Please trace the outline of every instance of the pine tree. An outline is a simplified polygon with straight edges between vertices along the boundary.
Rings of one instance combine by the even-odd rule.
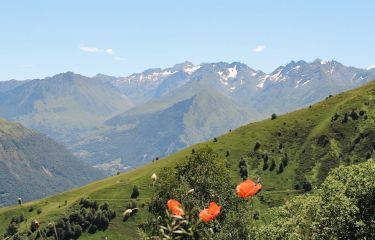
[[[279,166],[279,170],[278,168],[277,174],[279,174],[283,172],[284,168],[284,167],[283,163],[280,163]]]
[[[137,199],[137,198],[139,195],[140,194],[139,191],[138,187],[135,185],[134,184],[133,190],[131,196],[132,199]]]
[[[270,169],[268,170],[273,171],[275,169],[276,165],[276,164],[275,160],[272,160],[270,167]]]

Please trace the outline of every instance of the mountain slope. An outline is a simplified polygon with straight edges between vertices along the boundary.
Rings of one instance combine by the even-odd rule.
[[[61,142],[65,142],[72,139],[83,130],[99,125],[105,120],[114,115],[130,108],[131,104],[128,99],[111,86],[99,80],[89,78],[69,72],[40,80],[32,80],[1,94],[0,99],[0,116],[9,120],[19,122],[27,126],[40,131],[48,135]]]
[[[37,218],[43,226],[70,211],[77,203],[81,197],[88,197],[101,203],[107,201],[117,212],[117,216],[121,216],[127,204],[131,201],[130,196],[134,184],[138,185],[140,190],[138,205],[147,204],[153,193],[150,177],[153,173],[159,174],[166,167],[173,166],[190,154],[192,150],[207,146],[212,147],[219,157],[226,158],[232,170],[232,176],[235,183],[240,181],[238,165],[241,156],[247,162],[250,178],[254,179],[260,176],[263,180],[263,189],[261,194],[266,201],[255,200],[255,207],[260,210],[261,219],[264,209],[282,204],[291,197],[301,192],[294,189],[307,181],[316,187],[325,177],[329,170],[339,165],[356,164],[374,156],[375,138],[374,134],[375,124],[375,82],[373,81],[363,87],[334,96],[310,107],[280,116],[273,120],[269,119],[249,124],[217,138],[217,142],[210,141],[192,146],[168,157],[123,174],[93,183],[78,189],[37,201],[25,204],[25,207],[33,206],[42,208],[43,212],[39,215],[32,213],[25,213],[28,218]],[[136,215],[124,223],[120,217],[116,217],[110,225],[107,231],[94,234],[85,234],[79,239],[100,239],[106,236],[110,239],[138,239],[137,230],[138,225],[148,217],[147,206],[140,209]],[[18,207],[0,208],[0,232],[4,231],[11,218],[23,210]],[[278,166],[286,152],[288,159],[288,164],[281,173],[277,173],[277,167],[272,171],[268,168],[263,171],[263,156],[267,154],[270,164],[273,159]],[[68,206],[56,207],[66,200]],[[259,149],[253,150],[257,141],[260,145]]]
[[[222,95],[207,89],[201,89],[201,91],[186,99],[180,101],[167,108],[149,113],[131,114],[122,114],[111,119],[106,122],[106,128],[98,135],[93,135],[91,139],[85,139],[72,148],[79,154],[90,153],[82,158],[93,163],[112,162],[119,161],[127,166],[135,167],[148,162],[153,158],[165,156],[194,143],[208,139],[229,129],[245,123],[249,117],[249,113],[241,109],[229,99]]]
[[[256,109],[268,113],[277,112],[281,113],[291,111],[299,107],[307,106],[315,102],[323,99],[329,95],[335,94],[357,87],[371,80],[375,79],[375,71],[371,70],[366,70],[352,67],[348,67],[336,61],[324,61],[317,58],[314,62],[308,63],[304,61],[300,61],[296,62],[292,61],[285,66],[281,66],[270,74],[263,76],[257,86],[260,90],[251,101]],[[277,96],[277,101],[272,97]]]
[[[0,81],[0,93],[6,92],[11,90],[27,82],[27,80],[23,81],[11,80],[7,81]]]
[[[47,137],[36,132],[25,128],[19,124],[11,123],[0,119],[0,205],[9,204],[14,204],[16,199],[20,197],[27,201],[43,197],[75,187],[82,185],[99,178],[104,177],[104,174],[92,168],[73,156],[62,146]]]

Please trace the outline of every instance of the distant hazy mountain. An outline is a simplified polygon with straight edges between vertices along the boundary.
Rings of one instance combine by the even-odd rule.
[[[11,80],[7,81],[0,81],[0,93],[6,92],[11,90],[27,82],[26,80],[24,81]]]
[[[98,126],[105,120],[128,109],[132,106],[131,102],[114,87],[99,80],[86,77],[69,72],[42,79],[31,80],[9,89],[0,95],[0,116],[9,120],[19,122],[27,126],[40,131],[56,139],[61,142],[67,142],[74,138],[80,133],[90,128]]]
[[[222,133],[245,123],[251,118],[251,114],[237,106],[233,101],[226,96],[206,88],[202,88],[199,92],[164,109],[151,112],[146,112],[131,114],[124,113],[107,121],[103,130],[90,138],[86,138],[74,146],[74,151],[80,156],[93,164],[99,164],[104,161],[111,162],[121,161],[125,166],[138,166],[148,162],[152,159],[160,156],[164,156],[184,147]]]
[[[347,67],[336,61],[324,61],[317,58],[314,62],[308,63],[304,61],[291,62],[285,66],[281,66],[271,73],[260,78],[259,82],[257,86],[260,90],[258,94],[251,100],[257,104],[253,106],[259,111],[266,109],[267,113],[274,112],[282,112],[291,111],[297,108],[311,104],[324,98],[331,94],[336,94],[343,91],[354,88],[370,80],[375,79],[375,70],[370,70],[360,69],[352,67]]]
[[[75,187],[83,185],[91,181],[104,177],[104,174],[93,168],[72,155],[64,147],[45,136],[34,131],[24,128],[21,124],[11,123],[0,119],[0,206],[10,204],[16,204],[17,197],[21,197],[24,200],[30,200],[39,198]]]
[[[304,61],[292,62],[278,68],[270,74],[255,70],[242,63],[209,63],[197,65],[187,62],[165,69],[151,69],[122,78],[114,79],[111,83],[136,102],[137,106],[105,122],[105,126],[87,138],[73,146],[72,150],[82,157],[95,164],[103,162],[121,162],[126,166],[134,166],[142,164],[158,156],[164,156],[193,143],[209,139],[218,134],[223,133],[242,124],[269,116],[274,112],[278,114],[294,110],[321,100],[331,94],[335,94],[355,87],[375,78],[375,71],[347,67],[335,61],[323,61],[318,59],[310,63]]]

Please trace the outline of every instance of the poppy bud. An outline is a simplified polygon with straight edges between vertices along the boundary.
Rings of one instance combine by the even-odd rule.
[[[158,181],[157,180],[157,176],[154,172],[151,177],[151,180],[154,182]]]
[[[123,217],[127,217],[131,215],[132,213],[132,209],[126,209],[123,213]]]
[[[187,193],[187,194],[191,194],[194,193],[195,190],[194,189],[190,189]]]
[[[40,225],[38,221],[37,220],[33,220],[32,223],[33,227],[37,230],[39,229]]]

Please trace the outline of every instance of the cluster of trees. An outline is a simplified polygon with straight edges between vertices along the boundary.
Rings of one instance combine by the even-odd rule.
[[[110,209],[109,204],[106,202],[101,205],[98,204],[97,201],[92,201],[88,199],[82,198],[79,203],[80,209],[71,213],[66,217],[61,218],[56,224],[51,224],[47,227],[46,232],[46,236],[53,236],[58,235],[58,239],[63,240],[78,239],[81,234],[86,231],[92,234],[99,230],[104,230],[108,228],[110,221],[116,217],[115,211]]]
[[[361,117],[364,119],[362,120],[367,120],[368,118],[367,114],[365,110],[362,110],[352,109],[351,113],[345,112],[341,121],[341,123],[346,123],[349,121],[349,117],[353,120],[355,121],[359,119]],[[336,121],[340,118],[340,114],[336,112],[332,118],[331,117],[331,122],[335,122]]]
[[[13,236],[14,235],[18,232],[19,226],[19,224],[25,221],[25,217],[22,213],[21,215],[13,216],[8,226],[4,235],[5,238],[9,236]]]
[[[105,230],[109,225],[110,221],[116,217],[115,211],[110,209],[109,204],[106,202],[101,205],[94,201],[82,198],[79,203],[79,209],[71,213],[67,216],[61,217],[56,223],[52,222],[45,226],[41,227],[37,221],[32,221],[28,232],[26,235],[21,233],[17,234],[18,230],[19,224],[25,220],[23,215],[13,217],[5,235],[7,237],[13,236],[13,240],[24,239],[52,239],[67,240],[78,239],[82,233],[86,231],[92,234],[99,230]]]
[[[262,166],[263,171],[269,169],[269,171],[273,171],[276,167],[276,161],[273,159],[272,159],[270,164],[267,162],[269,162],[269,158],[267,153],[263,154],[262,153],[263,164],[263,168]],[[284,170],[284,169],[288,164],[289,159],[287,154],[285,152],[284,155],[280,162],[278,167],[277,174],[281,174]]]
[[[253,229],[253,238],[256,239],[373,239],[375,231],[375,226],[373,221],[375,218],[375,163],[372,159],[368,161],[357,165],[335,168],[326,179],[322,185],[311,194],[296,197],[289,201],[283,206],[268,210],[267,215],[267,223],[260,225]]]

